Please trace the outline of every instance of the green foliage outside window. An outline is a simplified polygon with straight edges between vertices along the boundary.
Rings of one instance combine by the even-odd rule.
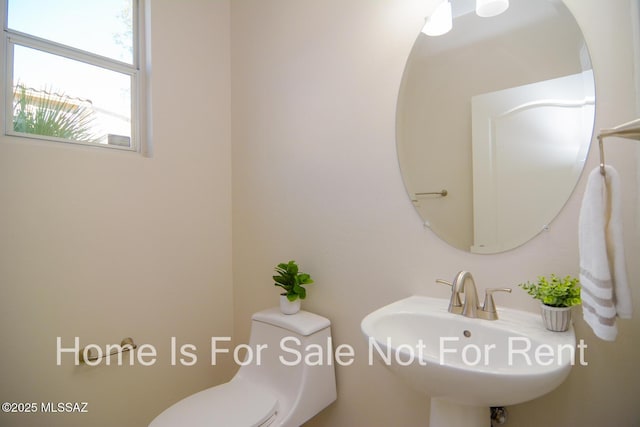
[[[89,101],[79,99],[45,90],[35,90],[27,88],[19,83],[14,89],[13,120],[13,128],[15,132],[55,137],[69,140],[96,143],[100,138],[95,133],[93,126],[95,119],[95,113]]]

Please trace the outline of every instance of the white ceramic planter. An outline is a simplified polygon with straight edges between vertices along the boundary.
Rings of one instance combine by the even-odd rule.
[[[571,307],[552,307],[541,304],[541,313],[545,327],[549,330],[557,332],[562,332],[568,330],[571,320]]]
[[[285,295],[280,295],[280,309],[282,313],[288,315],[295,314],[299,312],[301,307],[301,301],[298,297],[295,301],[289,301]]]

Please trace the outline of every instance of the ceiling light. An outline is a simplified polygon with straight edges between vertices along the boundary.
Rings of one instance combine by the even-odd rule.
[[[502,13],[508,9],[509,5],[509,0],[476,0],[476,12],[478,16],[483,17],[493,17],[498,15]]]
[[[431,15],[426,18],[426,22],[422,30],[423,33],[430,36],[439,36],[449,32],[452,28],[452,10],[450,0],[444,0],[435,10]]]

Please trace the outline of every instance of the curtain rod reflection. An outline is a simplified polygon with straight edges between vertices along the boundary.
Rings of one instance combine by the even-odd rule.
[[[434,195],[439,195],[443,197],[445,197],[448,195],[448,191],[445,189],[442,190],[437,192],[423,192],[415,193],[413,194],[417,197],[419,196]]]

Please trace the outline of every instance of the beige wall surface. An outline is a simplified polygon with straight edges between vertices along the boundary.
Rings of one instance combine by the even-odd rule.
[[[578,274],[576,222],[586,176],[549,230],[517,250],[490,256],[467,254],[449,247],[423,227],[405,192],[397,162],[395,142],[395,103],[405,62],[424,19],[423,0],[266,0],[152,0],[152,64],[153,156],[6,138],[0,138],[0,324],[1,330],[0,401],[35,402],[89,401],[89,414],[34,415],[0,414],[2,426],[145,426],[157,413],[181,397],[227,380],[236,367],[225,358],[215,367],[205,358],[211,337],[230,336],[237,342],[248,341],[251,313],[276,304],[278,294],[271,281],[273,265],[294,258],[315,280],[303,307],[331,319],[335,344],[349,344],[357,351],[354,365],[337,369],[338,400],[307,424],[311,426],[425,426],[429,413],[428,398],[410,389],[379,363],[370,364],[359,322],[367,313],[395,300],[414,294],[447,297],[447,289],[433,283],[436,278],[452,278],[459,269],[469,269],[480,287],[509,286],[547,273]],[[619,322],[619,339],[614,343],[599,342],[581,319],[577,309],[576,334],[586,342],[588,366],[574,368],[568,380],[554,392],[538,400],[509,408],[511,426],[630,426],[640,424],[640,371],[634,367],[640,356],[638,319]],[[635,117],[629,0],[567,0],[590,45],[597,86],[596,128],[611,126]],[[112,344],[127,336],[156,347],[160,356],[154,366],[73,366],[63,354],[63,366],[56,366],[55,341],[59,335],[67,345],[77,335],[83,344]],[[638,144],[619,140],[607,143],[607,158],[623,177],[627,260],[637,260],[640,254],[640,226],[636,224]],[[192,367],[170,366],[169,339],[198,346],[198,363]],[[497,296],[497,305],[536,311],[536,303],[517,289],[513,294]],[[640,281],[640,265],[629,261],[629,278],[636,291]],[[188,108],[192,88],[198,88],[198,108]],[[597,149],[592,147],[587,169],[597,165]],[[639,291],[634,293],[634,307],[640,308]]]
[[[414,294],[446,297],[449,290],[434,283],[435,278],[451,279],[460,268],[473,272],[479,288],[513,285],[545,273],[578,274],[577,221],[586,175],[551,228],[522,247],[499,255],[472,255],[452,249],[423,227],[405,192],[397,163],[395,143],[395,105],[404,65],[424,19],[424,1],[322,0],[233,0],[232,5],[232,69],[234,280],[236,338],[241,341],[248,338],[250,313],[275,303],[276,292],[271,285],[270,274],[275,263],[294,258],[315,278],[303,307],[331,318],[336,345],[346,343],[356,348],[356,364],[337,368],[338,401],[307,424],[311,426],[425,426],[430,412],[427,397],[414,392],[378,363],[369,367],[367,347],[358,324],[367,313],[395,300]],[[580,309],[575,310],[577,339],[585,339],[587,367],[575,367],[567,381],[554,392],[533,402],[511,407],[509,426],[562,426],[639,425],[640,372],[634,366],[640,358],[638,318],[619,322],[619,339],[614,343],[600,342],[582,321]],[[597,97],[596,129],[631,120],[636,115],[633,85],[632,45],[629,1],[568,0],[591,50],[596,77]],[[618,140],[607,143],[607,159],[623,176],[625,236],[630,279],[635,291],[640,286],[639,252],[640,246],[634,211],[636,204],[637,143]],[[511,295],[498,296],[497,305],[537,311],[537,305],[517,288]],[[597,148],[592,146],[587,171],[597,164]],[[634,293],[635,307],[639,308],[640,289]]]
[[[153,156],[149,158],[130,152],[0,137],[0,402],[88,402],[88,413],[62,414],[0,414],[1,426],[143,426],[171,403],[202,388],[229,379],[231,367],[213,366],[205,358],[192,367],[170,366],[170,340],[175,336],[178,344],[192,343],[202,350],[209,348],[211,336],[232,336],[231,215],[229,83],[229,2],[152,0],[151,69]],[[138,345],[154,345],[158,354],[156,364],[130,366],[126,357],[123,366],[74,366],[73,355],[62,354],[61,366],[56,366],[56,338],[60,336],[64,347],[71,347],[77,335],[81,346],[119,344],[123,337],[132,337]]]

